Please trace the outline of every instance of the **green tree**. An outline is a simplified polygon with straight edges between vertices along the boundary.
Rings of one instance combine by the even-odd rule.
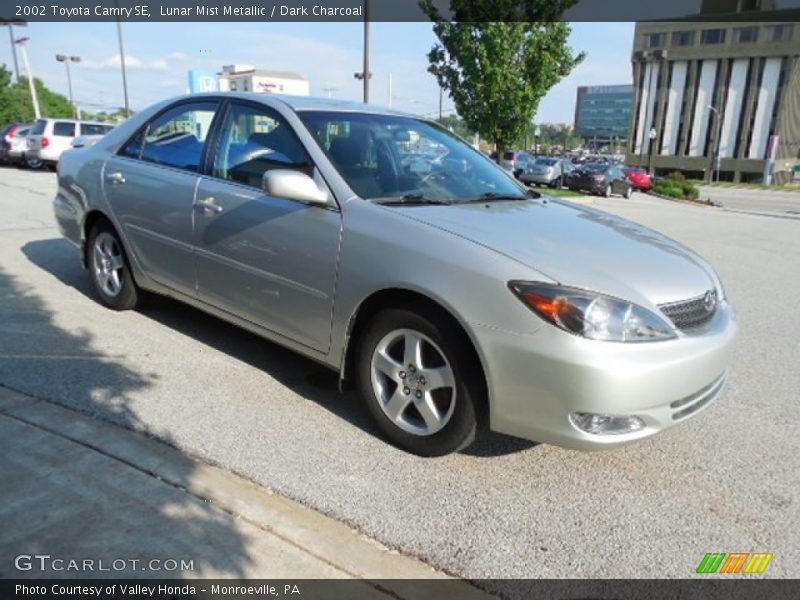
[[[471,142],[474,135],[474,131],[468,127],[464,120],[456,115],[448,115],[436,120],[442,125],[459,136],[467,141]]]
[[[0,65],[0,123],[21,122],[32,122],[35,117],[27,79],[23,75],[18,83],[11,83],[11,74],[5,65]],[[34,79],[38,99],[42,116],[47,117],[70,117],[74,116],[74,111],[67,98],[47,88],[41,80]]]
[[[449,93],[459,114],[471,129],[498,145],[498,157],[524,134],[546,92],[584,59],[585,53],[575,55],[567,43],[571,27],[558,20],[566,9],[575,4],[577,0],[498,0],[488,3],[471,0],[450,0],[450,14],[444,17],[432,0],[420,0],[420,6],[433,23],[433,29],[439,41],[428,54],[429,70]]]

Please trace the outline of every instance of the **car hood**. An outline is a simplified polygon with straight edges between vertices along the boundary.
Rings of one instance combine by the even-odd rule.
[[[594,290],[636,302],[653,305],[698,297],[715,286],[715,277],[710,266],[691,250],[655,231],[605,212],[561,200],[534,200],[460,204],[445,206],[391,207],[409,217],[468,239],[510,257],[561,284]]]

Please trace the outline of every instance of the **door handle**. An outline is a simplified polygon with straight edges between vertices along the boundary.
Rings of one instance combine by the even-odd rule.
[[[207,197],[196,202],[195,204],[196,208],[205,214],[214,215],[219,214],[223,212],[223,207],[216,204],[214,197]]]
[[[114,172],[105,174],[105,180],[110,183],[116,185],[125,183],[125,177],[121,172],[118,171]]]

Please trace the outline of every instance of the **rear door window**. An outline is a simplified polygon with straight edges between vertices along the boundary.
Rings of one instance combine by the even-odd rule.
[[[89,123],[81,123],[81,131],[82,135],[103,135],[108,132],[109,129],[104,125]]]
[[[46,128],[47,120],[41,119],[36,121],[30,131],[30,134],[35,135],[39,135],[43,134]]]
[[[203,148],[219,105],[217,101],[206,100],[180,104],[168,110],[157,117],[130,139],[119,153],[124,156],[158,164],[191,171],[199,171],[203,153]]]
[[[54,123],[53,130],[53,135],[56,136],[71,137],[75,137],[76,124],[69,122],[58,122],[58,121]]]

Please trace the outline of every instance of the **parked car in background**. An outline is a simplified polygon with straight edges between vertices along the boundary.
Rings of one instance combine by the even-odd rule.
[[[608,197],[614,194],[619,194],[626,198],[630,198],[634,187],[619,167],[605,163],[591,163],[580,167],[572,171],[567,178],[567,187],[573,191],[584,191]]]
[[[529,153],[522,151],[506,151],[503,156],[502,164],[501,166],[516,177],[519,177],[520,173],[533,161],[533,157]]]
[[[114,310],[134,309],[145,290],[171,296],[319,361],[353,382],[376,425],[393,444],[420,455],[440,455],[465,447],[485,428],[542,442],[583,449],[607,448],[641,439],[682,422],[704,410],[724,387],[736,323],[715,270],[694,252],[656,232],[603,211],[554,198],[542,199],[456,136],[420,118],[366,105],[306,97],[227,92],[184,96],[141,111],[90,147],[65,152],[60,161],[54,212],[61,233],[76,246],[100,303]],[[402,163],[401,154],[411,141],[445,149],[446,157],[418,174]]]
[[[111,124],[96,122],[61,119],[44,118],[36,120],[28,134],[28,142],[25,154],[27,161],[37,160],[47,166],[54,166],[58,161],[62,153],[71,147],[74,139],[83,135],[103,135],[115,127]]]
[[[652,186],[652,179],[648,172],[644,168],[634,167],[626,167],[622,169],[628,179],[636,190],[645,191],[649,190]]]
[[[21,165],[24,161],[24,155],[27,145],[27,134],[31,126],[28,124],[11,124],[0,130],[0,162]]]
[[[534,160],[524,169],[519,177],[521,181],[527,184],[540,185],[546,185],[551,187],[560,189],[564,184],[567,175],[576,168],[570,160],[557,157],[539,157]]]

